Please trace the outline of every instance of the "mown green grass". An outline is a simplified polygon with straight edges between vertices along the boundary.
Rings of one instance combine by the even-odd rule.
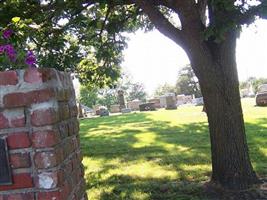
[[[109,117],[88,119],[81,121],[81,144],[84,157],[85,173],[87,184],[87,191],[90,200],[163,200],[167,199],[180,200],[202,200],[206,199],[205,195],[202,191],[203,182],[208,181],[211,173],[210,145],[207,120],[205,113],[201,112],[202,107],[197,107],[180,107],[176,110],[160,110],[152,112],[140,113],[134,113]],[[246,99],[243,103],[244,116],[246,124],[247,136],[252,163],[259,176],[267,176],[267,141],[267,107],[255,107],[253,99]]]

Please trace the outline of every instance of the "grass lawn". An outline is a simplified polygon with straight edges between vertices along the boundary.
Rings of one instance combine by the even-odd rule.
[[[202,191],[201,186],[203,182],[208,181],[211,174],[210,144],[206,114],[201,112],[202,107],[186,106],[188,107],[180,107],[176,110],[160,110],[152,112],[133,113],[122,115],[99,118],[88,119],[80,121],[81,133],[81,145],[84,156],[85,174],[87,182],[87,189],[90,200],[163,200],[167,199],[180,200],[202,200],[206,199]],[[267,176],[267,107],[254,107],[254,99],[245,99],[243,102],[243,109],[246,126],[247,137],[250,150],[250,154],[253,165],[259,176]]]

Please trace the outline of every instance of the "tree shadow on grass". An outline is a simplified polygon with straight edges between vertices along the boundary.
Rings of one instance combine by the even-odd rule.
[[[100,169],[92,170],[86,165],[87,190],[92,191],[97,191],[93,199],[113,200],[122,199],[132,200],[139,199],[151,199],[155,200],[160,199],[191,200],[202,199],[200,200],[208,199],[202,189],[203,182],[208,181],[211,173],[210,144],[208,130],[208,126],[206,122],[194,123],[177,126],[173,126],[169,122],[152,120],[147,114],[140,113],[128,115],[114,116],[110,118],[102,118],[81,122],[81,144],[83,153],[85,157],[100,161]],[[251,158],[257,172],[263,176],[267,174],[266,166],[267,158],[261,148],[267,148],[266,140],[267,136],[266,119],[258,119],[256,124],[246,123],[247,135]],[[142,173],[151,166],[151,174],[148,172]],[[131,169],[141,170],[139,174]],[[92,133],[99,130],[98,134]],[[157,173],[163,173],[158,176]]]

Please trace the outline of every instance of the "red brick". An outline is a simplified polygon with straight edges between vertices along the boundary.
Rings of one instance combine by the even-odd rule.
[[[13,177],[13,184],[11,185],[0,186],[0,191],[12,190],[26,188],[32,188],[33,186],[32,178],[30,174],[28,173],[25,173],[21,174],[14,174]]]
[[[28,83],[43,83],[48,81],[52,79],[56,79],[56,71],[53,69],[49,68],[45,69],[29,68],[25,70],[24,77],[24,81]]]
[[[73,194],[71,198],[71,200],[78,200],[76,194]]]
[[[59,106],[59,112],[60,118],[61,120],[65,120],[69,118],[70,114],[69,107],[64,101],[64,103],[60,103]]]
[[[15,118],[10,119],[10,126],[11,128],[18,127],[24,127],[26,123],[26,119],[24,115],[23,116]]]
[[[37,152],[34,156],[34,161],[35,165],[38,169],[42,169],[51,168],[56,166],[60,164],[63,160],[63,153],[62,149],[56,149],[58,150],[42,152]]]
[[[39,103],[47,101],[55,96],[54,91],[51,89],[44,89],[40,90],[36,90],[25,93],[21,92],[19,92],[7,94],[3,97],[3,101],[5,108],[11,108],[24,106],[29,105],[35,103]]]
[[[69,89],[59,89],[58,91],[57,89],[57,93],[56,97],[58,101],[69,101],[71,97],[71,94]]]
[[[74,150],[74,146],[72,141],[71,138],[70,138],[66,139],[66,140],[64,144],[64,158],[67,158]]]
[[[58,113],[55,109],[51,108],[47,108],[49,109],[36,110],[32,112],[31,117],[31,124],[34,126],[41,126],[55,124],[57,121],[58,123]]]
[[[78,109],[76,105],[69,105],[70,116],[73,117],[77,117],[78,115]]]
[[[83,156],[81,150],[79,150],[79,152],[78,150],[76,154],[79,161],[81,163],[83,159]]]
[[[27,148],[31,146],[31,143],[29,137],[29,133],[27,132],[19,132],[12,134],[8,135],[7,140],[7,142],[9,149],[16,149],[23,148]]]
[[[72,161],[73,170],[75,170],[79,165],[80,167],[80,163],[77,157],[77,155],[75,155],[73,156],[71,161]]]
[[[72,93],[70,89],[65,89],[65,100],[70,100],[72,98],[76,98],[72,96]]]
[[[79,143],[77,137],[74,136],[72,139],[72,141],[74,149],[78,149],[79,147]]]
[[[78,134],[80,129],[79,128],[79,121],[75,119],[73,122],[73,126],[75,126],[73,128],[74,134]]]
[[[73,169],[72,160],[68,161],[64,168],[65,172],[69,173],[73,171]]]
[[[15,92],[17,93],[12,93],[6,94],[3,98],[3,102],[5,107],[8,108],[16,107],[25,106],[27,101],[26,93],[20,92]]]
[[[43,82],[42,73],[41,74],[37,68],[29,68],[25,70],[24,77],[24,81],[30,83],[41,83]]]
[[[63,174],[62,171],[58,170],[59,171],[47,172],[43,172],[39,174],[35,177],[35,185],[37,188],[46,189],[54,189],[59,187],[63,184],[64,180]]]
[[[7,195],[7,198],[5,199],[10,200],[34,200],[34,194],[32,193],[22,193],[20,194],[11,194]]]
[[[10,164],[13,169],[22,168],[27,168],[31,166],[30,156],[29,153],[14,153],[16,154],[11,154],[10,157]]]
[[[71,123],[61,123],[58,125],[60,134],[62,140],[66,138],[67,136],[68,138],[69,132],[69,127],[67,126]]]
[[[69,129],[69,135],[75,135],[76,133],[76,136],[79,132],[79,123],[77,119],[74,119],[68,123]]]
[[[67,200],[62,198],[61,197],[61,193],[58,189],[57,191],[51,191],[43,192],[39,192],[37,195],[37,199],[40,200]]]
[[[73,121],[70,121],[68,124],[68,132],[69,136],[74,135],[75,134]]]
[[[52,147],[59,143],[60,143],[60,136],[58,131],[54,130],[47,130],[43,131],[38,131],[33,133],[32,138],[32,146],[38,148]]]
[[[3,72],[0,72],[0,86],[12,85],[16,85],[18,83],[18,79],[16,71],[7,71]]]
[[[5,117],[3,113],[0,113],[0,129],[8,128],[9,126],[9,122],[7,118]]]
[[[38,90],[32,91],[27,93],[27,98],[31,100],[30,101],[29,103],[39,103],[47,101],[54,97],[55,97],[55,95],[54,90],[50,89],[44,89],[42,90]]]
[[[78,186],[77,187],[77,191],[75,193],[78,199],[80,200],[84,200],[88,197],[85,196],[86,186],[85,181],[83,180],[81,181],[80,181]]]

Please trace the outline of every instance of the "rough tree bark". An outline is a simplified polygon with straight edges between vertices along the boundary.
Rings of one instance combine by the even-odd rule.
[[[193,65],[199,79],[208,117],[210,136],[212,160],[212,173],[211,182],[226,189],[244,189],[248,188],[252,185],[258,183],[257,177],[252,167],[249,156],[248,147],[246,141],[245,129],[241,104],[235,54],[236,44],[236,37],[235,32],[228,33],[228,34],[223,42],[219,44],[212,42],[201,43],[201,48],[192,47],[191,54],[191,60],[194,64]],[[203,62],[206,66],[200,66]]]
[[[212,184],[226,189],[237,190],[249,188],[254,184],[258,183],[258,179],[254,171],[250,161],[246,137],[239,91],[239,86],[235,56],[237,32],[234,28],[224,33],[224,40],[220,42],[216,42],[212,40],[205,41],[203,37],[203,21],[196,6],[194,1],[172,1],[167,5],[179,15],[182,27],[178,29],[171,24],[156,7],[141,0],[137,1],[138,5],[142,8],[159,31],[179,45],[185,50],[190,60],[192,68],[199,80],[207,112],[209,127],[211,144],[212,164],[212,173],[211,182]]]

